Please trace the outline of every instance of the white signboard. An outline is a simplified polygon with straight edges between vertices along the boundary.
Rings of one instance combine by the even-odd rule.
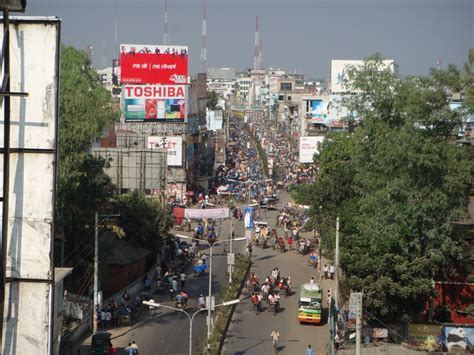
[[[348,79],[347,72],[350,66],[360,67],[363,63],[363,60],[331,60],[331,89],[332,93],[338,93],[351,92],[345,83],[344,85],[344,81]],[[394,68],[394,60],[384,60],[383,63],[386,67],[390,67],[393,72]]]
[[[299,159],[300,163],[313,163],[313,158],[314,154],[319,152],[318,145],[324,140],[324,136],[315,136],[311,137],[300,137],[299,155]]]
[[[147,148],[152,149],[157,148],[161,148],[166,149],[168,153],[167,160],[167,166],[182,166],[182,145],[183,147],[182,137],[176,136],[149,136],[147,139]]]
[[[57,125],[58,121],[59,56],[60,48],[59,37],[60,19],[52,17],[20,17],[16,18],[10,17],[10,92],[27,92],[29,97],[11,97],[10,158],[8,224],[0,229],[7,230],[6,250],[6,274],[3,337],[0,354],[42,354],[57,353],[59,349],[52,343],[57,337],[53,336],[53,295],[54,291],[53,236],[56,176]],[[4,130],[4,103],[0,107],[0,131]],[[0,176],[3,176],[3,154],[0,154]],[[4,147],[4,136],[0,133],[0,147]],[[0,31],[0,41],[3,41],[3,31]],[[59,330],[54,323],[54,330]]]
[[[235,254],[233,253],[228,253],[227,256],[227,264],[230,265],[234,265],[235,261]]]

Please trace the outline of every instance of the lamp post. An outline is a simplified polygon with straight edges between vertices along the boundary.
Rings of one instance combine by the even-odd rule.
[[[184,313],[188,318],[190,322],[189,333],[189,355],[192,355],[192,328],[194,317],[199,313],[203,311],[209,310],[212,308],[210,307],[201,309],[195,312],[191,315],[191,314],[182,309],[168,306],[148,301],[143,301],[142,303],[149,306],[159,308],[161,307],[176,311],[178,311]],[[223,302],[222,304],[216,305],[213,307],[215,308],[223,306],[228,306],[236,304],[240,302],[240,300],[239,299],[235,299],[227,302]]]
[[[245,236],[240,238],[230,239],[216,241],[211,245],[208,241],[204,241],[209,247],[210,252],[209,263],[209,274],[208,295],[209,303],[207,308],[208,310],[208,323],[207,340],[208,342],[207,347],[209,348],[210,344],[209,344],[211,333],[211,311],[212,305],[211,307],[212,297],[211,298],[212,290],[212,264],[213,248],[216,244],[233,241],[241,241],[246,240]],[[176,235],[176,237],[192,240],[198,240],[200,239],[188,236],[180,235]]]

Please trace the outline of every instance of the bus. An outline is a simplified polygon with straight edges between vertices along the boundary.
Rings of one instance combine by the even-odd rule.
[[[314,323],[318,324],[321,323],[322,299],[322,288],[318,284],[312,283],[306,283],[300,286],[300,291],[299,302],[298,317],[297,317],[300,324],[307,323]]]

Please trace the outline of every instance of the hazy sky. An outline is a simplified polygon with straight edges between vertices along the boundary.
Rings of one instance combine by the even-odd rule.
[[[231,67],[242,70],[253,66],[255,23],[255,16],[259,15],[263,54],[263,67],[279,67],[291,72],[296,71],[304,73],[313,78],[330,78],[330,59],[361,59],[375,52],[380,52],[384,57],[394,59],[399,65],[401,74],[426,74],[439,60],[444,68],[449,62],[460,66],[466,61],[468,48],[474,48],[474,0],[207,0],[208,63],[213,67]],[[94,49],[94,66],[99,67],[111,66],[112,58],[117,57],[118,49],[115,40],[115,21],[117,13],[118,43],[161,44],[163,39],[164,0],[28,0],[26,15],[55,15],[62,18],[62,42],[84,49],[91,44]],[[195,74],[200,68],[202,0],[168,0],[169,35],[171,44],[189,45],[190,61],[190,73]]]

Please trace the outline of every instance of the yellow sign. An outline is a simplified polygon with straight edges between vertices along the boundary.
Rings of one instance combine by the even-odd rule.
[[[442,325],[424,324],[409,324],[408,329],[408,339],[416,343],[424,343],[428,338],[435,337],[441,334]]]

